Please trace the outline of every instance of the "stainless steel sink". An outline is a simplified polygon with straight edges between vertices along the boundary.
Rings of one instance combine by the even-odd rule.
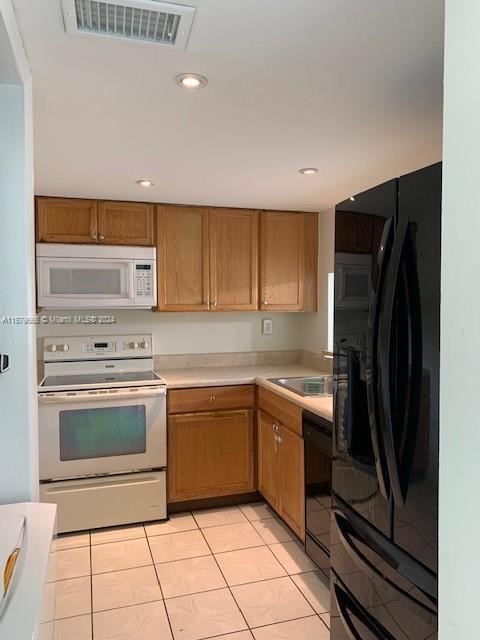
[[[271,378],[270,381],[279,386],[305,397],[314,397],[331,396],[333,392],[333,377],[330,375],[324,375],[326,376],[310,377]]]

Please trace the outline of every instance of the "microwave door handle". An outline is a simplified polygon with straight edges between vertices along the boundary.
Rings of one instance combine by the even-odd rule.
[[[393,236],[393,217],[386,220],[379,248],[377,259],[377,265],[375,273],[375,282],[372,282],[369,306],[367,340],[367,353],[366,382],[369,420],[377,477],[381,493],[385,499],[388,499],[390,485],[383,447],[379,436],[380,424],[378,391],[377,382],[378,378],[377,361],[379,325],[379,317],[383,302],[384,285]]]
[[[135,260],[131,260],[128,262],[127,277],[127,299],[132,302],[130,304],[135,304],[136,295],[135,286],[135,280],[136,264]]]

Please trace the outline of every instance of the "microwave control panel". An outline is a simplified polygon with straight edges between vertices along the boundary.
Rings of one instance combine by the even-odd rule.
[[[151,297],[153,294],[153,263],[135,263],[135,297]]]

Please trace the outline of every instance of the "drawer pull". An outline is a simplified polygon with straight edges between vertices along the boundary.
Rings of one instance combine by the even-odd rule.
[[[212,401],[212,402],[216,400],[216,396],[215,395],[211,395],[210,397],[210,401]]]

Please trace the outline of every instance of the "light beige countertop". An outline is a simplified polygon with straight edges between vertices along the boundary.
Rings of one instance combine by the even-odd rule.
[[[322,371],[300,364],[288,364],[284,365],[261,365],[226,367],[211,367],[172,369],[157,369],[157,373],[165,379],[167,384],[167,389],[248,384],[257,384],[328,420],[332,421],[333,407],[333,400],[332,396],[322,397],[304,397],[281,387],[269,381],[268,378],[312,376],[325,375]]]

